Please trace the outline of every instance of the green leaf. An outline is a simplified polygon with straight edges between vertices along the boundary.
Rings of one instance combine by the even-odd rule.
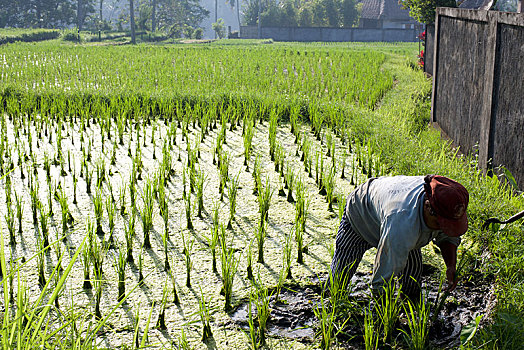
[[[472,322],[463,328],[460,335],[460,339],[462,346],[466,345],[473,337],[476,333],[478,329],[482,315],[478,315]]]

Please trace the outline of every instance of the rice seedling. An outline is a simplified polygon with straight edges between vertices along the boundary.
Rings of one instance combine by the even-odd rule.
[[[143,191],[143,207],[141,213],[141,218],[144,237],[144,242],[143,244],[144,248],[149,249],[151,248],[150,233],[153,227],[154,201],[153,184],[151,180],[147,178]]]
[[[375,299],[375,310],[380,320],[383,336],[383,342],[388,343],[391,339],[393,332],[395,329],[395,324],[401,309],[400,290],[397,291],[395,280],[393,278],[386,282],[382,289]]]
[[[94,238],[89,242],[90,246],[89,253],[90,251],[91,262],[93,269],[94,278],[97,279],[97,276],[102,278],[103,272],[103,264],[106,257],[107,252],[106,248],[103,244],[99,243],[98,239]]]
[[[73,204],[78,204],[77,195],[78,177],[76,173],[76,164],[74,163],[72,174],[73,180]]]
[[[344,150],[341,159],[340,164],[341,174],[340,178],[343,179],[347,178],[346,177],[345,172],[347,156],[348,156],[345,149]]]
[[[118,200],[120,208],[119,211],[121,216],[124,216],[126,212],[126,199],[127,183],[123,182],[120,187],[119,190],[119,195]]]
[[[407,317],[407,321],[409,329],[409,333],[407,330],[401,329],[401,332],[405,335],[405,339],[411,349],[419,350],[426,349],[427,345],[430,325],[429,321],[430,319],[430,307],[427,303],[424,297],[422,297],[416,302],[414,302],[409,299],[402,303],[403,310]]]
[[[135,227],[135,220],[136,216],[134,212],[133,212],[130,217],[127,226],[125,226],[124,234],[126,242],[126,260],[131,263],[134,262],[133,255],[133,240],[136,234]]]
[[[96,234],[100,236],[104,236],[104,232],[101,224],[103,215],[103,205],[104,203],[102,197],[102,192],[100,187],[97,187],[95,194],[96,195],[92,198],[94,207],[96,224]]]
[[[118,289],[118,296],[117,301],[119,302],[123,300],[125,296],[125,273],[127,262],[128,262],[127,257],[127,249],[120,246],[118,249],[118,255],[115,256],[115,269],[117,273],[118,279],[117,283]]]
[[[344,214],[346,205],[346,196],[344,193],[340,192],[336,195],[338,207],[337,206],[338,212],[338,216],[339,220],[341,220]]]
[[[36,258],[37,262],[38,278],[38,283],[40,288],[42,289],[44,288],[46,284],[45,271],[45,264],[44,266],[45,258],[45,250],[46,248],[43,243],[37,235],[37,254]]]
[[[329,168],[325,173],[323,183],[323,185],[325,189],[326,195],[326,199],[328,203],[328,211],[333,211],[333,207],[335,184],[335,172],[333,168]]]
[[[167,330],[167,327],[165,321],[165,313],[167,305],[168,296],[169,294],[167,286],[167,281],[166,281],[163,288],[162,293],[162,298],[160,304],[160,310],[157,322],[155,328],[159,329],[160,330]]]
[[[53,200],[53,195],[56,191],[56,187],[50,177],[47,178],[48,190],[48,194],[47,198],[48,200],[49,216],[51,217],[53,216],[53,212],[52,207],[53,209],[53,205],[52,198]],[[10,203],[10,199],[9,198],[7,202]]]
[[[193,266],[191,258],[193,246],[194,244],[194,239],[190,240],[186,239],[185,235],[182,231],[182,240],[184,248],[183,251],[184,258],[186,269],[186,287],[191,288],[191,281],[190,274]]]
[[[288,162],[286,168],[285,183],[288,190],[287,199],[288,203],[294,203],[295,201],[292,194],[293,192],[295,174],[292,168]]]
[[[246,167],[246,171],[249,171],[249,162],[251,158],[252,148],[252,142],[254,134],[254,124],[253,126],[254,121],[246,118],[245,122],[244,123],[243,142],[244,148],[244,164]]]
[[[356,174],[355,161],[355,157],[353,157],[352,164],[351,170],[352,168],[351,175],[350,183],[353,187],[356,183],[355,174]]]
[[[247,277],[248,280],[253,281],[254,279],[253,271],[252,256],[252,240],[250,240],[248,247],[247,255],[246,260],[247,258],[247,265],[246,269]]]
[[[115,228],[115,218],[117,207],[116,209],[116,204],[113,199],[111,195],[106,198],[106,209],[108,220],[109,233],[109,237],[107,241],[110,245],[111,246],[115,245],[114,244],[113,236]]]
[[[13,211],[11,205],[8,205],[7,210],[7,214],[4,215],[8,230],[10,239],[9,242],[10,245],[14,245],[16,244],[15,231],[15,219]]]
[[[363,335],[365,348],[367,350],[374,350],[378,349],[379,333],[376,327],[373,316],[372,309],[365,309],[364,317],[364,321],[363,325],[364,331]]]
[[[168,273],[172,283],[173,297],[173,303],[178,306],[179,304],[180,306],[180,302],[177,291],[176,282],[175,276],[172,270],[169,270]]]
[[[182,329],[180,335],[178,339],[178,343],[177,345],[179,349],[186,350],[192,350],[187,339],[184,329]]]
[[[295,207],[296,210],[295,215],[295,239],[297,243],[297,261],[299,264],[303,264],[303,253],[305,249],[304,244],[304,237],[306,226],[306,221],[308,213],[309,199],[307,198],[306,189],[304,184],[300,178],[297,178],[296,189],[297,199]]]
[[[204,192],[206,179],[206,175],[202,169],[199,169],[198,174],[196,180],[196,184],[197,192],[196,190],[197,202],[197,216],[202,219],[202,213],[204,209]]]
[[[218,201],[214,203],[213,212],[213,224],[210,229],[210,234],[207,238],[207,243],[212,255],[212,269],[213,273],[218,273],[216,261],[216,249],[220,240],[220,234],[219,229],[220,231],[219,216],[219,208],[220,202]]]
[[[143,249],[144,248],[142,245],[139,255],[138,267],[139,273],[138,281],[139,285],[143,285],[144,281],[143,268],[143,257],[144,259],[143,252],[144,254]]]
[[[93,272],[94,276],[93,285],[94,283],[95,295],[95,310],[94,315],[96,320],[101,320],[102,318],[100,307],[102,297],[103,285],[103,280],[102,271],[95,268],[94,268]]]
[[[40,217],[40,222],[42,238],[43,247],[45,248],[49,246],[49,211],[45,208],[43,204],[40,203],[39,207]]]
[[[295,237],[295,232],[293,232],[297,229],[293,226],[290,233],[284,236],[283,243],[282,241],[283,263],[283,274],[285,277],[285,279],[291,279],[292,277],[291,269],[292,249],[292,242],[294,235]]]
[[[90,256],[89,245],[84,245],[82,251],[83,276],[84,276],[83,284],[83,288],[86,289],[92,289],[91,279],[90,276],[91,260]]]
[[[323,291],[320,298],[320,305],[319,305],[313,309],[315,315],[319,321],[319,328],[318,333],[320,337],[320,348],[324,350],[330,349],[334,340],[335,340],[337,335],[343,330],[344,325],[348,322],[349,318],[346,316],[345,320],[341,324],[337,324],[337,313],[338,315],[337,304],[330,304]]]
[[[261,222],[269,220],[268,219],[269,210],[270,206],[271,198],[273,194],[270,183],[269,176],[266,176],[266,184],[264,187],[261,183],[259,186],[258,195],[258,199],[260,218]]]
[[[269,152],[271,160],[271,161],[275,161],[276,139],[276,132],[278,124],[278,114],[277,114],[275,109],[274,108],[271,112],[269,122],[268,134],[269,138]]]
[[[16,212],[16,216],[18,220],[18,234],[21,235],[22,233],[22,228],[23,208],[24,210],[23,203],[23,196],[21,195],[19,196],[16,191],[15,194],[15,198]]]
[[[253,316],[252,306],[256,297],[252,289],[249,295],[249,302],[247,303],[248,307],[248,316],[247,320],[249,329],[246,333],[248,338],[248,342],[250,349],[255,350],[259,349],[260,347],[258,339],[257,328],[256,329],[255,319]]]
[[[223,151],[223,152],[219,154],[219,172],[220,176],[219,189],[220,199],[222,202],[223,198],[224,190],[227,185],[227,181],[229,178],[229,167],[231,158],[230,157],[228,152],[227,151]]]
[[[193,230],[194,228],[192,221],[192,214],[191,199],[191,195],[190,193],[186,193],[185,189],[183,193],[183,198],[185,205],[185,209],[187,225],[187,229],[189,230]]]
[[[322,153],[321,152],[317,152],[318,157],[319,155],[320,161],[317,174],[318,178],[317,184],[319,189],[319,194],[322,195],[326,195],[325,181],[324,180],[327,176],[327,171],[324,166],[324,157]]]
[[[327,131],[325,134],[326,138],[326,150],[327,148],[326,155],[327,157],[331,157],[332,156],[332,152],[331,152],[334,145],[334,143],[333,136],[331,132]],[[334,152],[333,154],[333,159],[334,157]]]
[[[96,166],[97,180],[96,184],[97,188],[101,188],[103,183],[104,182],[105,182],[107,177],[107,173],[105,161],[103,158],[99,158],[96,162]]]
[[[260,263],[264,263],[264,245],[267,235],[267,231],[266,227],[265,222],[264,220],[260,219],[256,231],[256,238],[258,250],[258,260],[256,260]]]
[[[256,291],[256,295],[254,295],[252,300],[256,306],[257,312],[257,318],[258,334],[259,342],[261,346],[266,346],[266,327],[271,315],[271,310],[269,306],[271,295],[269,292],[268,288],[264,286],[260,279],[259,275],[255,284]]]
[[[253,194],[258,196],[259,191],[261,186],[261,174],[260,155],[257,154],[257,155],[254,162],[252,175],[254,180],[254,187]]]
[[[220,224],[220,229],[221,235],[220,239],[221,247],[221,262],[222,282],[223,284],[221,294],[223,293],[225,300],[225,304],[224,309],[227,313],[232,309],[231,302],[232,293],[233,289],[234,277],[236,273],[238,266],[239,260],[235,257],[234,253],[234,249],[227,244],[226,240],[226,235],[224,226]]]
[[[200,321],[202,325],[202,336],[201,340],[205,342],[205,341],[213,336],[211,326],[210,324],[211,320],[211,316],[209,307],[207,302],[204,296],[201,287],[200,290],[200,298],[198,299],[199,307],[198,313],[200,317]]]
[[[68,225],[72,225],[74,221],[74,219],[70,211],[69,206],[67,202],[67,196],[63,187],[64,186],[60,186],[60,189],[57,191],[59,203],[60,205],[61,211],[62,233],[65,233],[68,227]]]
[[[239,183],[239,179],[240,173],[235,177],[231,178],[228,187],[229,209],[229,221],[227,226],[228,230],[233,228],[232,224],[236,212],[237,196]]]

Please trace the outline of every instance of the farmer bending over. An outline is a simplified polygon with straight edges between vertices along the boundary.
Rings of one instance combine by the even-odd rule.
[[[377,248],[373,271],[372,284],[373,291],[379,294],[385,281],[389,281],[394,276],[399,276],[403,293],[408,297],[417,299],[420,295],[420,287],[419,283],[422,271],[422,261],[421,248],[433,240],[440,249],[447,268],[446,275],[448,283],[448,290],[453,291],[457,285],[456,274],[457,247],[460,243],[460,236],[467,231],[468,223],[466,211],[469,199],[468,191],[458,182],[439,175],[401,176],[372,178],[358,187],[348,196],[345,209],[336,238],[336,248],[331,266],[332,274],[342,281],[349,281],[355,272],[364,253],[373,246]]]

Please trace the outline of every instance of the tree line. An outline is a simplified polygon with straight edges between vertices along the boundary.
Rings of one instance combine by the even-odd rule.
[[[360,4],[355,0],[284,0],[277,2],[270,0],[260,0],[260,20],[262,26],[285,26],[294,27],[298,26],[307,27],[351,27],[358,22]],[[258,20],[259,4],[259,0],[247,0],[247,4],[244,12],[244,20],[247,25],[256,25]]]
[[[21,28],[66,28],[74,26],[81,30],[108,30],[113,29],[107,19],[103,17],[104,0],[0,0],[0,28],[10,27]],[[125,11],[122,11],[117,23],[117,30],[121,30],[123,25],[136,23],[130,26],[132,31],[136,28],[140,30],[160,30],[174,34],[180,34],[189,27],[197,28],[202,20],[209,15],[209,11],[200,5],[199,0],[127,0]]]

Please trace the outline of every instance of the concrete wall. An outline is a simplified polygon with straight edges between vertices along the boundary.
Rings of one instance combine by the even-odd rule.
[[[293,41],[308,42],[323,41],[342,42],[347,41],[370,42],[376,41],[393,42],[413,42],[417,40],[416,36],[419,34],[416,29],[378,29],[356,28],[337,28],[315,27],[261,27],[261,38],[270,38],[277,41]],[[241,38],[246,39],[253,39],[258,38],[258,31],[256,26],[242,26],[240,33]]]
[[[436,16],[433,67],[432,120],[466,153],[478,152],[480,166],[486,170],[496,166],[503,165],[512,172],[520,188],[524,190],[524,18],[522,14],[489,11],[439,8]]]

